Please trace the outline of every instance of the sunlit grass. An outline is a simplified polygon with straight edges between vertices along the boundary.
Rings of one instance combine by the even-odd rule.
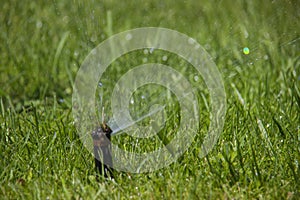
[[[126,199],[168,199],[231,198],[240,199],[259,198],[296,199],[300,192],[300,148],[300,64],[299,3],[295,1],[209,1],[205,2],[193,1],[161,1],[131,2],[107,1],[103,3],[72,1],[30,2],[32,1],[1,1],[0,24],[0,45],[1,49],[0,70],[0,199],[22,198],[27,199],[101,199],[105,198]],[[143,174],[117,173],[114,181],[104,180],[96,181],[92,155],[83,146],[75,130],[71,110],[72,86],[78,69],[83,60],[93,48],[113,34],[129,29],[144,26],[158,26],[174,29],[193,37],[203,46],[212,57],[223,76],[227,97],[228,108],[223,132],[212,152],[202,159],[199,158],[200,146],[209,124],[208,104],[209,96],[200,76],[199,82],[193,82],[195,70],[182,70],[189,65],[168,53],[168,60],[164,63],[182,71],[195,87],[201,84],[202,89],[197,91],[201,121],[199,133],[186,153],[170,166],[151,173]],[[102,78],[104,96],[109,98],[115,81],[131,67],[143,63],[145,55],[140,52],[133,52],[114,62]],[[134,139],[124,136],[113,139],[123,148],[132,148],[128,142]],[[159,62],[165,53],[160,52],[147,58],[149,62]],[[173,122],[166,126],[166,133],[171,137],[176,119],[172,118]],[[132,108],[146,113],[144,102],[139,102]],[[146,99],[149,104],[161,95],[150,92],[152,98]],[[105,98],[103,103],[107,108],[107,116],[110,117],[109,99]],[[141,150],[153,150],[153,146],[146,146],[147,142],[143,140]],[[179,109],[177,103],[169,102],[173,110]],[[249,48],[249,55],[242,52],[245,47]],[[142,94],[137,91],[136,99]]]

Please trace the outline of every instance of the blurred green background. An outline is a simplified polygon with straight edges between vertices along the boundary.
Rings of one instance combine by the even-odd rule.
[[[266,54],[269,60],[275,60],[273,65],[278,65],[278,60],[286,55],[295,56],[299,49],[299,5],[294,1],[189,1],[146,1],[142,2],[92,1],[83,2],[79,1],[44,1],[36,2],[2,1],[1,6],[1,75],[0,80],[1,88],[0,92],[1,96],[9,96],[15,104],[33,99],[43,99],[47,96],[52,96],[55,92],[58,96],[63,97],[71,95],[71,84],[81,63],[88,53],[102,41],[116,33],[137,27],[158,26],[173,29],[186,34],[196,39],[214,58],[221,71],[233,70],[245,60],[254,63],[262,61]],[[249,58],[242,57],[241,51],[245,46],[249,47],[251,52]],[[273,71],[272,67],[263,69],[269,73]]]

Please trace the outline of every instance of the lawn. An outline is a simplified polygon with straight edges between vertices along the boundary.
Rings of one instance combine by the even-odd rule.
[[[0,199],[216,199],[299,199],[300,195],[300,11],[300,4],[297,0],[235,1],[225,0],[199,1],[195,0],[177,1],[168,0],[162,1],[83,1],[75,0],[31,1],[3,0],[0,4],[0,156]],[[72,101],[73,87],[77,73],[86,56],[99,44],[115,34],[139,27],[162,27],[175,30],[194,38],[208,53],[218,68],[223,80],[226,94],[227,110],[223,131],[213,149],[203,158],[199,157],[201,145],[210,122],[209,111],[211,106],[209,92],[201,77],[187,61],[169,52],[159,50],[147,55],[142,51],[131,52],[115,60],[103,74],[95,98],[102,94],[107,119],[112,116],[110,97],[115,84],[133,66],[148,63],[161,63],[171,66],[187,78],[192,84],[199,107],[200,119],[197,134],[189,148],[172,164],[164,168],[146,173],[116,172],[114,181],[100,177],[97,181],[93,157],[81,142],[72,113]],[[173,96],[162,87],[156,85],[152,89],[149,85],[141,88],[133,96],[134,103],[130,108],[139,117],[146,114],[148,108],[159,100],[166,105],[166,113],[170,114],[163,130],[165,141],[169,141],[180,120],[177,111],[181,109],[176,98],[165,100],[165,96]],[[111,140],[127,151],[149,152],[161,147],[157,139],[137,139],[124,134]],[[139,123],[150,124],[147,119]]]

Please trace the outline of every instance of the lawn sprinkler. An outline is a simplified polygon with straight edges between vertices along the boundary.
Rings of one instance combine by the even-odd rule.
[[[111,151],[111,135],[112,131],[110,127],[104,122],[104,115],[102,115],[102,121],[101,125],[96,128],[92,133],[91,135],[93,140],[94,158],[95,162],[95,167],[97,171],[101,175],[102,175],[106,178],[110,177],[113,178],[113,167]]]

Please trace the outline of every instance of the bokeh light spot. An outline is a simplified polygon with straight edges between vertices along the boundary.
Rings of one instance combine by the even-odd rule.
[[[246,55],[247,55],[251,52],[250,51],[248,47],[244,47],[243,49],[243,53]]]

